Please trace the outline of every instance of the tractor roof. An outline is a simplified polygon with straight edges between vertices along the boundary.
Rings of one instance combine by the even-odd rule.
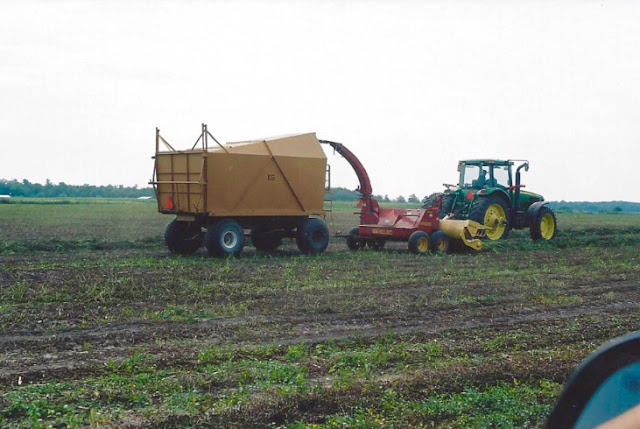
[[[513,161],[509,160],[482,159],[473,159],[471,160],[462,160],[458,163],[461,163],[475,165],[492,165],[505,166],[514,165]]]

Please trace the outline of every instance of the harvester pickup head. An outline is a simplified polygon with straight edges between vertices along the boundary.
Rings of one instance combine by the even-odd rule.
[[[477,251],[482,250],[482,238],[486,236],[485,226],[477,222],[470,220],[455,220],[446,218],[440,219],[439,228],[442,231],[451,238],[460,240],[467,246]]]

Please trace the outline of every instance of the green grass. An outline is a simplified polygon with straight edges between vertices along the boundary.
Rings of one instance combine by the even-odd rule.
[[[311,428],[315,429],[328,428],[384,428],[400,426],[421,427],[424,421],[436,422],[439,427],[484,428],[490,427],[515,428],[534,427],[542,421],[550,410],[549,404],[559,392],[559,384],[550,382],[542,382],[532,385],[520,383],[516,380],[512,383],[501,382],[496,385],[480,389],[470,388],[459,393],[433,395],[420,400],[412,400],[392,389],[387,389],[382,396],[379,404],[372,406],[359,406],[347,415],[333,415],[328,417],[325,423],[311,425],[301,422],[290,424],[289,428]]]
[[[584,357],[612,337],[640,328],[634,303],[640,299],[640,228],[635,215],[559,213],[559,237],[551,242],[531,242],[526,231],[514,231],[508,240],[486,244],[482,252],[418,257],[407,252],[405,243],[391,244],[386,251],[349,252],[341,239],[334,238],[327,254],[301,256],[291,241],[275,254],[263,255],[248,247],[241,257],[222,260],[208,258],[203,251],[189,257],[170,256],[162,244],[163,228],[170,219],[157,213],[154,203],[135,201],[82,201],[76,203],[0,204],[0,336],[10,338],[0,344],[0,427],[96,426],[231,427],[540,427],[565,379]],[[352,203],[335,205],[333,231],[346,230],[357,221]]]
[[[339,401],[350,404],[350,412],[325,416],[325,422],[309,427],[369,427],[412,426],[429,421],[456,427],[532,427],[543,421],[559,391],[560,384],[553,381],[528,379],[526,368],[537,361],[571,359],[560,350],[547,347],[531,333],[503,336],[480,331],[480,343],[486,345],[483,352],[473,344],[462,344],[454,338],[397,337],[390,333],[373,340],[349,340],[313,344],[241,346],[229,345],[211,345],[202,347],[188,372],[175,368],[159,368],[160,361],[147,351],[135,349],[130,357],[118,362],[107,360],[101,376],[12,388],[3,395],[6,405],[0,411],[0,423],[20,422],[28,426],[37,426],[43,423],[77,426],[114,423],[135,416],[153,421],[168,415],[188,417],[190,423],[204,422],[204,412],[224,413],[261,407],[268,410],[279,405],[274,399],[300,401],[310,400]],[[504,381],[476,382],[467,387],[460,385],[459,374],[474,366],[495,365],[507,351],[520,351],[519,342],[533,340],[525,355],[513,354],[513,362],[524,367],[520,374],[524,379],[515,378]],[[287,425],[291,427],[305,427],[304,420]],[[438,374],[434,378],[424,379],[423,374]],[[465,333],[457,332],[456,339],[465,338]],[[537,347],[544,352],[535,358]],[[438,393],[443,386],[447,392]]]
[[[212,408],[220,412],[242,404],[249,406],[253,401],[264,401],[264,394],[297,397],[320,395],[345,394],[355,386],[375,389],[374,396],[378,395],[377,387],[381,374],[395,374],[399,369],[411,367],[414,372],[421,367],[446,366],[457,360],[453,349],[446,352],[437,340],[420,343],[402,341],[388,334],[374,343],[347,341],[312,345],[302,344],[291,346],[251,346],[240,348],[229,346],[206,346],[199,352],[196,365],[186,375],[178,370],[159,369],[150,353],[136,349],[131,357],[119,362],[107,361],[104,376],[64,382],[53,382],[13,389],[3,396],[9,402],[0,415],[0,423],[19,420],[36,427],[40,421],[74,426],[92,423],[99,414],[103,424],[126,416],[125,409],[150,417],[155,414],[177,414],[197,416],[204,410]],[[532,395],[532,390],[523,386],[506,387],[499,383],[498,387],[486,386],[486,392],[474,388],[458,394],[427,395],[423,401],[412,401],[404,395],[399,395],[390,387],[366,409],[356,406],[353,416],[328,416],[327,428],[340,421],[360,421],[363,413],[386,425],[394,421],[409,421],[428,412],[438,419],[452,407],[463,420],[465,407],[475,408],[473,401],[487,402],[498,417],[509,410],[500,408],[500,402],[510,407],[519,400],[520,395]],[[524,410],[515,421],[538,421],[545,415],[540,410],[523,420]],[[553,397],[545,397],[542,406],[536,402],[527,405],[546,412]],[[323,368],[324,377],[310,376],[310,368]],[[364,426],[372,422],[365,419]]]

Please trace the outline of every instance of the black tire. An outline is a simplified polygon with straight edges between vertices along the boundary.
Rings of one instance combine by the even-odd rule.
[[[448,195],[443,195],[441,205],[439,211],[439,218],[441,219],[453,212],[453,207],[455,199],[455,195],[447,194]]]
[[[208,226],[204,241],[209,255],[213,257],[226,257],[236,255],[240,253],[244,246],[244,232],[241,226],[235,221],[231,219],[225,219]]]
[[[423,254],[427,253],[430,247],[429,244],[429,238],[428,234],[422,231],[414,231],[410,236],[408,242],[408,247],[411,252],[415,254]]]
[[[311,254],[321,253],[325,251],[329,243],[329,231],[327,225],[323,220],[315,218],[304,219],[299,225],[296,234],[296,240],[298,247],[302,253]]]
[[[444,194],[442,193],[434,193],[424,198],[422,202],[423,204],[422,208],[425,209],[429,208],[437,204],[438,200],[438,198],[444,196]]]
[[[431,234],[430,241],[430,246],[433,253],[439,252],[446,253],[450,253],[451,249],[451,241],[450,237],[443,232],[438,230]]]
[[[365,241],[359,237],[359,227],[355,227],[350,229],[346,238],[347,245],[350,250],[355,251],[362,250],[365,246]]]
[[[449,254],[460,253],[465,253],[469,252],[469,247],[465,245],[463,241],[460,239],[450,239],[449,251],[448,252]]]
[[[469,212],[469,219],[484,225],[487,227],[486,231],[488,240],[497,240],[506,238],[510,229],[508,212],[508,206],[502,198],[495,196],[487,197],[476,197],[472,203]]]
[[[251,242],[256,249],[260,251],[266,252],[270,252],[276,250],[282,243],[282,232],[278,230],[272,231],[266,230],[262,228],[253,228],[251,231]]]
[[[201,247],[203,239],[200,225],[194,222],[189,222],[173,220],[166,227],[164,235],[164,242],[170,252],[172,253],[185,255],[194,253]]]
[[[375,251],[381,251],[384,247],[386,243],[387,242],[383,239],[374,239],[367,241],[367,243],[366,243],[368,247]]]
[[[533,223],[530,228],[530,236],[532,240],[536,241],[541,239],[550,240],[555,237],[557,230],[557,220],[554,211],[545,205],[537,213]]]

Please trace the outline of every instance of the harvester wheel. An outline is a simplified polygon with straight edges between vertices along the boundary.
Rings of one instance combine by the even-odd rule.
[[[422,231],[415,231],[410,235],[408,242],[408,247],[411,252],[415,254],[424,254],[428,251],[430,247],[429,242],[429,238],[428,234]]]
[[[321,253],[325,251],[329,242],[329,231],[327,225],[323,220],[316,218],[309,218],[301,222],[298,227],[296,235],[296,240],[299,250],[306,254],[310,254]]]
[[[260,251],[267,252],[273,251],[279,247],[282,243],[282,234],[278,231],[270,231],[260,228],[255,228],[251,230],[251,241],[253,245],[256,249]]]
[[[359,237],[359,227],[355,227],[350,229],[346,238],[347,245],[350,250],[355,251],[362,250],[365,246],[365,241]]]
[[[438,231],[433,232],[430,238],[431,250],[433,253],[438,252],[449,253],[451,249],[451,241],[450,237],[446,235],[443,231],[438,230]]]
[[[384,248],[385,244],[386,243],[384,239],[374,239],[372,240],[367,242],[367,244],[372,250],[376,251],[380,251]]]
[[[485,225],[487,238],[491,240],[497,240],[506,237],[509,230],[509,223],[507,215],[508,211],[506,203],[500,197],[476,197],[471,206],[469,213],[469,219]]]
[[[194,222],[189,222],[173,220],[166,227],[164,235],[164,242],[170,252],[177,254],[191,254],[197,251],[202,244],[203,239],[200,225],[199,225]]]
[[[557,221],[554,212],[548,206],[543,206],[539,211],[534,221],[533,225],[531,225],[530,232],[531,239],[536,240],[544,239],[545,240],[550,240],[554,238],[557,230]]]
[[[204,241],[209,255],[215,257],[226,257],[239,254],[242,250],[244,246],[244,232],[241,226],[235,221],[231,219],[225,219],[208,226]]]

